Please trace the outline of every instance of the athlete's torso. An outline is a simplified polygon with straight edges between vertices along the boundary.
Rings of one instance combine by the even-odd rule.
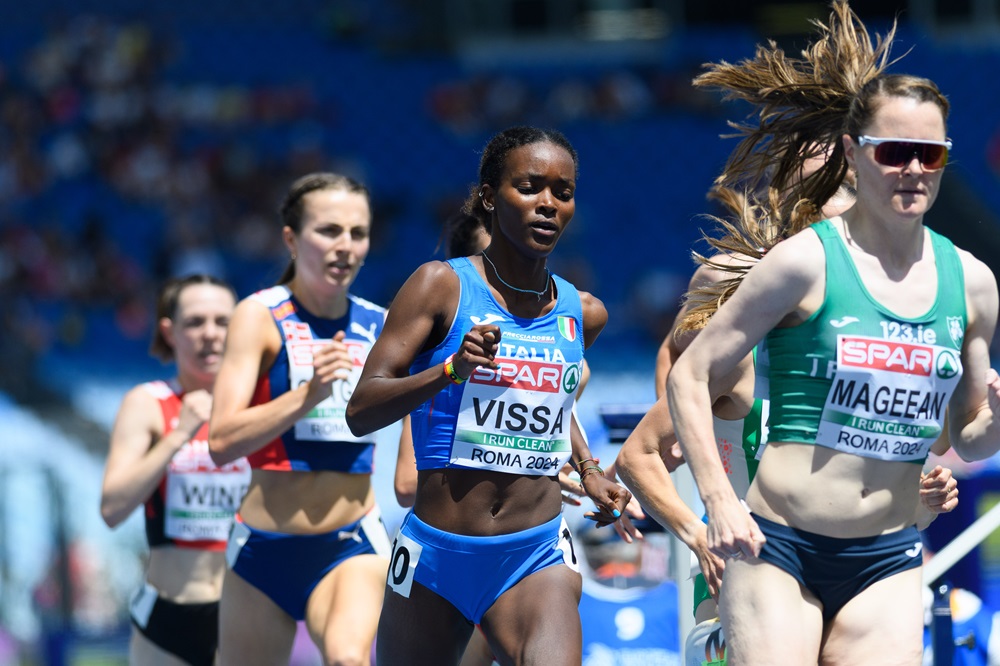
[[[458,347],[465,333],[475,324],[496,323],[501,331],[496,370],[480,366],[463,384],[452,385],[416,409],[412,415],[415,454],[418,470],[452,467],[488,470],[521,475],[555,476],[569,458],[571,413],[582,371],[584,348],[582,310],[579,295],[571,284],[554,275],[558,297],[555,307],[537,319],[516,318],[497,304],[487,286],[466,257],[450,261],[461,282],[461,294],[452,326],[442,343],[417,357],[410,372],[416,373],[441,362]]]
[[[962,373],[960,354],[967,320],[963,274],[958,255],[948,240],[930,231],[938,277],[936,298],[928,312],[920,317],[899,317],[873,298],[866,289],[835,227],[827,220],[812,227],[820,237],[826,257],[826,295],[821,307],[807,320],[798,326],[774,329],[767,337],[770,358],[771,420],[771,441],[812,443],[846,453],[888,461],[922,463],[941,430],[947,403]]]
[[[555,476],[569,458],[572,409],[581,374],[584,348],[582,307],[579,294],[571,284],[553,275],[558,300],[542,316],[532,319],[513,316],[497,302],[485,281],[467,258],[450,261],[460,282],[460,291],[453,322],[441,343],[416,357],[410,371],[414,373],[439,364],[459,347],[466,332],[474,325],[492,323],[501,329],[496,371],[481,367],[464,383],[446,388],[413,412],[411,421],[418,472],[418,489],[414,512],[425,522],[440,529],[468,535],[504,534],[532,527],[552,518],[560,509],[560,493]]]
[[[204,424],[192,439],[184,443],[172,458],[160,484],[144,505],[146,532],[150,553],[145,578],[163,598],[180,603],[198,603],[219,600],[225,567],[224,550],[235,512],[250,480],[250,467],[245,457],[218,468],[212,461],[208,449],[208,425]],[[163,418],[163,435],[175,430],[181,410],[183,394],[176,382],[153,381],[142,386],[158,401]]]
[[[871,296],[838,232],[828,220],[811,227],[821,239],[826,268],[826,295],[820,307],[801,325],[773,330],[767,338],[770,373],[771,414],[768,443],[746,500],[754,512],[770,520],[830,537],[860,538],[893,532],[914,524],[919,503],[918,487],[922,462],[941,427],[945,409],[961,371],[959,357],[965,326],[965,296],[960,261],[951,243],[928,230],[936,273],[937,293],[918,297],[931,304],[925,313],[914,317],[899,317]]]
[[[270,471],[331,471],[361,474],[371,474],[375,439],[373,434],[355,438],[346,424],[345,410],[371,348],[382,329],[386,310],[357,297],[348,295],[348,310],[344,317],[334,320],[318,317],[305,310],[286,286],[281,285],[257,292],[251,298],[267,306],[281,335],[282,345],[268,372],[259,379],[251,405],[263,404],[312,378],[313,351],[328,344],[338,331],[344,331],[344,341],[354,361],[354,369],[348,379],[333,382],[331,395],[287,431],[249,457],[252,468]]]
[[[144,505],[147,541],[151,549],[163,546],[219,551],[224,551],[234,514],[249,483],[250,471],[246,458],[242,458],[221,467],[216,466],[211,459],[208,446],[208,424],[204,423],[191,440],[185,442],[172,457],[160,484]],[[165,435],[175,430],[182,405],[183,393],[175,383],[155,381],[144,384],[143,388],[157,400],[162,412]]]

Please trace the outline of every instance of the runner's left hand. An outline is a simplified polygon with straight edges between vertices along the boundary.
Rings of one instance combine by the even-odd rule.
[[[597,507],[596,511],[586,513],[585,517],[598,523],[598,527],[614,524],[618,533],[625,541],[630,543],[635,539],[641,539],[643,535],[635,528],[626,512],[628,505],[632,498],[631,494],[627,489],[615,482],[608,479],[602,474],[592,473],[582,479],[582,484],[585,491]]]

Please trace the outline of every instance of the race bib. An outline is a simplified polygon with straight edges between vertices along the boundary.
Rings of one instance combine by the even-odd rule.
[[[962,368],[958,351],[936,345],[899,342],[869,337],[840,335],[837,341],[837,365],[818,428],[816,443],[847,453],[890,461],[923,461],[940,433],[948,402],[962,374]]]
[[[422,552],[422,546],[399,531],[393,542],[387,581],[388,586],[403,597],[408,598],[411,590],[415,572]]]
[[[498,358],[498,369],[479,367],[468,380],[464,389],[450,459],[451,464],[514,474],[555,476],[571,456],[570,430],[572,417],[571,412],[580,374],[579,366],[534,359]]]
[[[721,624],[717,617],[700,623],[693,628],[687,637],[684,650],[685,658],[685,666],[718,666],[726,664],[726,643]]]
[[[358,382],[371,345],[357,340],[344,340],[352,359],[353,367],[347,379],[334,381],[331,386],[331,394],[294,424],[295,439],[308,441],[370,443],[376,441],[373,434],[357,437],[351,433],[345,418],[346,406]],[[289,374],[290,388],[295,388],[310,381],[313,376],[313,354],[330,343],[329,339],[310,339],[306,340],[290,340],[285,343],[289,362]]]
[[[158,597],[158,593],[156,589],[148,583],[144,583],[142,587],[139,588],[131,599],[129,608],[131,616],[138,626],[144,629],[148,626],[148,623]]]
[[[215,471],[176,473],[172,472],[167,474],[166,501],[164,528],[166,536],[173,540],[184,541],[226,541],[236,512],[249,483],[249,469],[235,472]]]
[[[574,571],[580,573],[580,567],[578,557],[575,551],[575,545],[573,541],[572,533],[567,524],[565,518],[562,518],[560,526],[557,547],[562,551],[564,564]]]
[[[225,555],[227,564],[230,569],[234,567],[244,546],[252,535],[250,528],[244,523],[239,521],[235,521],[227,543]]]

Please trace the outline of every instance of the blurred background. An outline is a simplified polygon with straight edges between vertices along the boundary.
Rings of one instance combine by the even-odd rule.
[[[609,406],[652,402],[654,353],[671,323],[691,271],[704,214],[715,212],[704,195],[736,141],[719,138],[747,110],[692,89],[690,81],[703,62],[748,57],[759,40],[772,37],[791,50],[806,43],[810,19],[829,13],[824,2],[713,0],[144,0],[0,0],[0,299],[0,654],[0,664],[123,664],[128,631],[126,601],[141,579],[145,545],[139,513],[114,532],[101,522],[97,507],[108,434],[123,393],[134,384],[173,373],[146,355],[156,290],[167,277],[202,270],[231,280],[241,297],[276,281],[287,257],[275,208],[291,180],[312,170],[334,170],[352,175],[371,187],[375,218],[371,253],[353,292],[384,305],[420,263],[442,256],[437,246],[443,220],[458,208],[476,177],[480,150],[493,132],[515,123],[558,127],[575,144],[581,163],[576,216],[551,264],[554,270],[605,301],[611,320],[589,357],[594,376],[580,406],[589,436],[607,461],[616,455],[599,412]],[[941,195],[927,222],[998,270],[1000,266],[1000,0],[865,0],[853,4],[869,28],[884,31],[898,14],[897,56],[910,51],[894,69],[935,79],[954,105],[949,127],[955,146]],[[949,459],[962,479],[961,507],[931,528],[938,549],[999,499],[1000,485],[996,461],[964,466]],[[954,580],[1000,609],[1000,539],[989,539],[954,569]],[[377,489],[391,531],[402,516],[390,489],[396,437],[388,432],[378,453]]]

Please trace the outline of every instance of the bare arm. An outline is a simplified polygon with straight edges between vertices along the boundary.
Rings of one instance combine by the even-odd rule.
[[[410,367],[418,354],[442,340],[449,327],[458,300],[459,278],[449,266],[442,262],[430,262],[418,268],[402,286],[389,310],[385,325],[369,354],[357,386],[347,406],[347,423],[356,436],[372,432],[397,421],[448,386],[450,381],[443,371],[443,364],[436,365],[414,375],[410,375]],[[454,357],[454,370],[462,377],[469,377],[478,366],[496,367],[494,359],[502,333],[496,325],[472,326]]]
[[[599,511],[595,514],[585,514],[602,525],[622,519],[625,524],[625,532],[619,531],[626,540],[637,533],[624,513],[631,498],[631,493],[604,474],[588,473],[586,469],[589,464],[579,465],[580,461],[593,458],[587,440],[579,426],[577,419],[571,419],[573,460],[581,477],[581,485]],[[601,301],[587,292],[580,292],[583,318],[584,347],[589,348],[600,334],[608,320],[607,310]],[[587,373],[589,377],[589,367]]]
[[[1000,450],[1000,423],[996,422],[1000,414],[1000,378],[990,366],[989,348],[995,329],[998,311],[998,297],[996,280],[989,268],[967,253],[960,251],[965,275],[968,319],[962,351],[963,374],[949,404],[948,415],[950,443],[961,458],[968,462],[985,459]]]
[[[402,507],[407,508],[412,506],[415,500],[417,484],[417,473],[411,426],[411,417],[407,414],[403,419],[399,442],[394,478],[394,490],[397,502]]]
[[[768,331],[779,325],[797,323],[812,313],[823,299],[825,262],[821,243],[813,232],[804,232],[774,247],[761,262],[748,273],[734,296],[720,309],[679,358],[668,379],[668,405],[684,456],[691,468],[710,519],[709,544],[713,552],[722,557],[740,550],[746,555],[757,555],[763,542],[763,535],[741,505],[725,473],[715,445],[711,414],[712,402],[725,391],[720,382],[732,377],[733,371]]]
[[[683,314],[683,310],[678,313],[673,327],[662,342],[658,350],[656,358],[654,375],[655,383],[655,394],[657,399],[663,398],[666,392],[667,379],[671,369],[679,354],[674,336],[674,332],[679,321]]]
[[[931,447],[930,452],[935,455],[938,456],[944,455],[951,447],[950,438],[950,421],[948,410],[945,410],[944,422],[941,433],[938,438]]]
[[[622,446],[615,463],[619,476],[644,508],[651,513],[656,521],[665,527],[694,552],[712,593],[717,595],[724,563],[708,549],[706,526],[678,494],[669,473],[683,462],[679,454],[677,442],[665,397],[658,400],[638,424]]]
[[[675,467],[679,457],[674,454],[677,442],[665,397],[661,398],[651,408],[628,437],[620,450],[615,462],[617,473],[625,484],[660,524],[666,527],[694,551],[696,524],[703,526],[701,521],[679,496],[669,474]]]
[[[193,437],[208,417],[211,406],[211,396],[205,391],[194,391],[185,396],[177,427],[166,435],[162,435],[164,427],[161,409],[155,397],[140,386],[129,391],[124,398],[113,427],[103,483],[101,501],[101,515],[109,527],[115,527],[127,518],[129,514],[149,498],[161,481],[171,459],[184,443]]]
[[[272,362],[282,342],[268,309],[260,303],[244,300],[237,307],[232,318],[222,363],[215,384],[209,443],[212,459],[217,464],[224,464],[255,452],[283,433],[330,394],[332,381],[346,378],[353,367],[350,355],[343,343],[343,332],[339,332],[331,343],[314,354],[313,365],[314,374],[310,381],[299,385],[263,404],[250,406],[260,376]]]

